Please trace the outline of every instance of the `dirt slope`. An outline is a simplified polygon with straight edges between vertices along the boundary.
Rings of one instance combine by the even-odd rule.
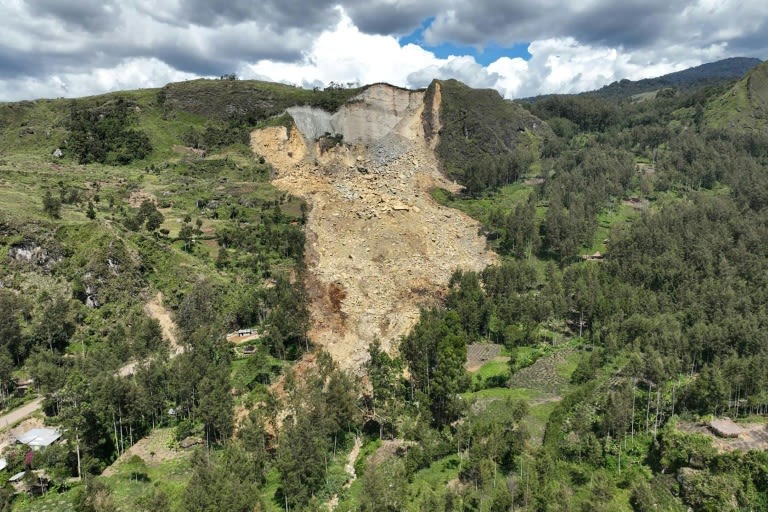
[[[424,94],[376,84],[341,109],[348,118],[335,119],[333,125],[343,127],[344,140],[363,141],[322,151],[311,135],[305,138],[298,128],[273,127],[252,132],[251,144],[254,153],[265,157],[278,171],[274,183],[277,187],[305,199],[310,207],[307,223],[307,257],[313,326],[310,334],[314,342],[324,347],[343,368],[357,369],[366,360],[368,344],[377,338],[390,350],[400,336],[406,334],[418,319],[420,307],[432,304],[444,289],[453,270],[457,268],[479,270],[495,261],[495,255],[486,250],[484,239],[478,235],[478,224],[460,212],[442,207],[433,201],[428,192],[434,186],[457,189],[438,172],[436,157],[425,139],[421,121]],[[316,126],[318,122],[304,118],[300,124]],[[382,125],[392,127],[382,134]],[[302,116],[313,116],[304,109]]]

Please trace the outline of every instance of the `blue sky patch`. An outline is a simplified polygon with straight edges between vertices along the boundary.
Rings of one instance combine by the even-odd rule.
[[[502,57],[507,57],[512,58],[519,57],[530,61],[531,55],[528,51],[529,43],[519,43],[509,47],[504,47],[492,42],[479,49],[473,46],[468,46],[456,44],[448,42],[433,46],[426,43],[423,36],[424,30],[429,27],[435,18],[427,18],[420,27],[408,35],[399,38],[400,47],[410,44],[415,44],[433,53],[439,58],[446,58],[452,55],[470,55],[481,65],[486,66]]]

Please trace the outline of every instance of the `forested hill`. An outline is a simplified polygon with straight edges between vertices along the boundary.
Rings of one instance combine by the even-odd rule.
[[[584,91],[580,95],[609,100],[619,100],[656,94],[661,90],[668,89],[670,94],[677,92],[688,93],[708,87],[718,86],[729,83],[744,76],[750,70],[762,62],[759,58],[733,57],[656,77],[638,80],[621,79],[594,91]],[[535,101],[550,95],[544,95],[539,97],[527,98],[520,101]]]
[[[606,99],[618,99],[629,98],[640,94],[656,92],[666,88],[671,88],[681,92],[690,92],[710,86],[717,86],[734,80],[743,77],[745,73],[763,61],[755,58],[733,57],[653,78],[632,81],[624,79],[605,86],[597,90],[583,93],[584,95]]]
[[[517,104],[505,101],[497,91],[489,89],[473,89],[456,80],[434,80],[426,91],[425,104],[430,105],[437,102],[438,110],[425,109],[423,119],[427,137],[439,139],[436,151],[446,175],[465,185],[469,194],[475,194],[483,190],[496,188],[516,181],[525,173],[538,154],[539,148],[543,140],[552,134],[548,125]]]
[[[359,92],[336,84],[321,91],[231,79],[190,82],[76,100],[43,100],[0,105],[0,405],[5,413],[23,402],[38,412],[11,428],[16,436],[42,423],[61,432],[61,442],[36,451],[1,443],[0,506],[3,510],[167,510],[179,512],[315,510],[411,512],[508,511],[611,512],[768,510],[768,158],[768,134],[752,121],[765,119],[765,63],[725,94],[708,89],[624,103],[585,96],[556,96],[520,106],[452,81],[435,81],[428,90],[402,94],[409,129],[378,139],[375,159],[331,132],[312,142],[316,153],[306,153],[285,106],[300,105],[335,111]],[[352,318],[342,313],[352,297],[338,284],[360,279],[362,258],[388,263],[406,242],[415,251],[446,254],[471,238],[456,229],[457,217],[473,216],[472,241],[482,234],[499,259],[481,271],[459,270],[433,295],[413,270],[414,258],[387,271],[408,278],[402,294],[425,299],[415,324],[390,354],[375,337],[355,375],[311,342],[311,252],[330,250],[304,231],[315,214],[331,233],[352,207],[387,196],[395,206],[350,216],[364,234],[378,229],[372,219],[382,215],[398,227],[377,248],[363,235],[332,251],[350,269],[319,296],[335,314],[328,330],[343,328]],[[409,225],[418,209],[404,199],[419,166],[436,166],[430,140],[443,170],[466,188],[441,179],[447,189],[418,190],[418,200],[442,203],[427,225]],[[331,188],[339,211],[323,210],[274,187],[300,167],[314,173],[318,186]],[[269,153],[251,149],[251,136],[275,133]],[[410,99],[426,96],[424,117],[418,119]]]

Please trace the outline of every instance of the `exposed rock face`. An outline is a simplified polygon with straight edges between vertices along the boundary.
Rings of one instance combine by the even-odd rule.
[[[346,105],[331,117],[310,109],[292,109],[298,129],[278,127],[255,131],[252,135],[252,150],[272,163],[278,173],[274,185],[305,199],[310,206],[307,222],[307,258],[313,325],[310,335],[314,342],[324,347],[342,367],[358,370],[366,359],[369,344],[378,338],[385,349],[392,350],[399,338],[407,333],[419,318],[419,308],[435,303],[444,290],[454,269],[479,270],[495,261],[495,255],[487,251],[484,238],[478,235],[478,224],[460,212],[439,206],[429,195],[429,189],[438,186],[450,189],[457,188],[440,174],[436,158],[425,137],[421,117],[424,107],[423,92],[408,91],[384,85],[375,85]],[[314,138],[325,133],[329,127],[344,136],[344,144],[322,151]]]
[[[9,247],[8,254],[9,258],[22,263],[27,263],[47,268],[52,264],[60,261],[60,258],[51,255],[47,250],[33,242],[24,242]]]
[[[423,103],[423,93],[400,89],[384,84],[377,84],[368,88],[333,114],[320,109],[309,107],[292,107],[287,110],[294,120],[299,130],[310,145],[320,137],[326,134],[342,134],[344,142],[368,144],[375,142],[393,132],[403,120],[421,108]]]

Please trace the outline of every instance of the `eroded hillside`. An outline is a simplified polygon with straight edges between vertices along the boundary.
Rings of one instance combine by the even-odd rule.
[[[252,150],[275,166],[275,186],[305,199],[310,206],[307,221],[309,290],[312,301],[313,327],[310,334],[314,342],[324,347],[344,367],[357,368],[365,361],[368,345],[378,337],[387,350],[418,321],[419,308],[434,303],[455,268],[480,270],[495,260],[495,255],[487,251],[477,223],[460,212],[439,206],[429,195],[430,187],[457,188],[438,171],[438,162],[425,137],[422,122],[425,94],[381,84],[372,86],[331,115],[323,111],[306,107],[290,109],[297,126],[292,128],[272,127],[252,132]],[[342,136],[345,143],[336,145],[335,140],[322,137],[325,133]],[[428,108],[438,108],[438,101]]]

